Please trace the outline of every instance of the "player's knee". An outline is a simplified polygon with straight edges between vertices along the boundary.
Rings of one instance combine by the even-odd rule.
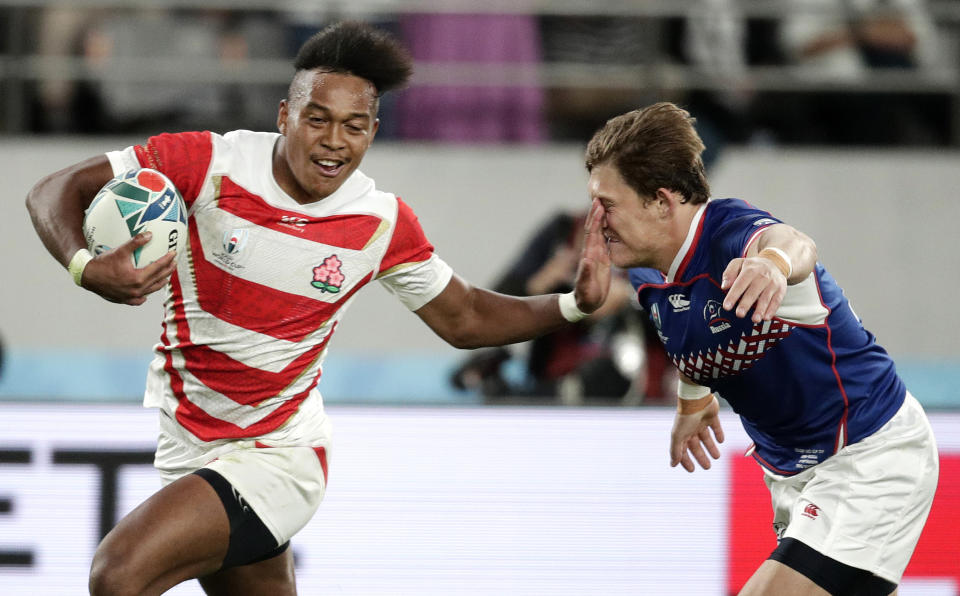
[[[128,556],[120,549],[101,544],[94,555],[89,578],[89,591],[91,596],[125,596],[143,593],[142,575],[135,570]]]

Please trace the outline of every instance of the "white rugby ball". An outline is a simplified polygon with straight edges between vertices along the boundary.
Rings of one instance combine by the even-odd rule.
[[[186,207],[180,192],[166,176],[153,169],[143,168],[129,171],[114,178],[101,189],[85,212],[83,230],[88,248],[95,256],[116,248],[141,232],[152,232],[152,238],[147,244],[136,249],[132,255],[134,267],[142,268],[159,259],[172,250],[176,250],[178,255],[184,254],[187,236],[187,216]]]

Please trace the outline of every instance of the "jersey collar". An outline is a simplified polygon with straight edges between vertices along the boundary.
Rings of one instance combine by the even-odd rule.
[[[682,275],[694,253],[702,230],[702,224],[704,219],[705,211],[711,199],[708,199],[697,211],[691,222],[685,239],[678,252],[675,256],[666,276],[666,281],[671,284]]]

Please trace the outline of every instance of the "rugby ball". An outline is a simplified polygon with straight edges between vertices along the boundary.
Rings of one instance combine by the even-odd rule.
[[[152,232],[152,238],[148,243],[136,249],[132,256],[134,268],[142,268],[159,259],[172,250],[176,250],[178,255],[184,254],[187,236],[187,219],[186,206],[180,193],[168,178],[156,170],[144,168],[126,172],[109,181],[97,194],[85,212],[83,223],[83,232],[89,250],[96,256],[115,248],[142,232]]]

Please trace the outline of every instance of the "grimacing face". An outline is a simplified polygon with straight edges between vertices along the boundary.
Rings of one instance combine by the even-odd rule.
[[[588,184],[589,198],[599,200],[604,210],[602,227],[612,263],[620,268],[641,267],[662,268],[662,258],[669,246],[668,226],[658,200],[647,201],[625,182],[616,165],[606,162],[592,167]]]
[[[278,183],[289,195],[301,203],[314,202],[333,194],[359,166],[377,131],[379,124],[376,114],[378,100],[374,86],[370,81],[350,74],[327,72],[316,69],[298,73],[291,88],[290,98],[281,101],[278,117],[278,129],[283,135],[274,156],[274,173]]]

